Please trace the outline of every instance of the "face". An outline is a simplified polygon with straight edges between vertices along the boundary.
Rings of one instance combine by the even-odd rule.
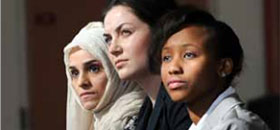
[[[72,85],[77,94],[78,95],[82,105],[85,107],[83,108],[90,110],[95,108],[103,95],[106,85],[107,81],[107,77],[105,73],[104,69],[100,61],[86,51],[81,49],[75,49],[77,50],[72,50],[69,57],[70,66],[69,68],[72,81]]]
[[[217,67],[217,63],[213,56],[207,49],[206,44],[207,36],[207,31],[205,28],[196,26],[191,26],[185,28],[178,32],[172,35],[167,41],[163,48],[161,55],[162,60],[161,73],[163,82],[169,94],[174,101],[185,101],[189,103],[195,102],[197,100],[208,95],[217,88],[216,80],[217,82],[218,74],[216,73]]]
[[[112,8],[106,15],[104,20],[105,32],[104,36],[109,46],[109,54],[111,61],[116,69],[121,79],[130,80],[136,80],[142,77],[149,72],[148,69],[147,55],[149,40],[150,42],[150,30],[148,25],[140,20],[132,11],[130,7],[119,5]]]

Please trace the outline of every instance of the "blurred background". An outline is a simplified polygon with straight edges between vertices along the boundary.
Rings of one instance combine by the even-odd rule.
[[[66,78],[63,60],[63,47],[70,42],[77,32],[90,21],[94,21],[101,20],[101,16],[107,0],[81,0],[77,1],[61,0],[2,0],[1,3],[1,106],[1,130],[61,130],[66,129]],[[279,115],[280,59],[280,32],[279,19],[280,12],[279,8],[280,4],[279,0],[175,0],[179,5],[188,4],[193,4],[209,11],[218,19],[226,22],[232,27],[239,37],[245,53],[245,58],[244,71],[237,80],[237,87],[242,99],[246,102],[249,109],[259,114],[270,126],[274,130],[279,130]]]

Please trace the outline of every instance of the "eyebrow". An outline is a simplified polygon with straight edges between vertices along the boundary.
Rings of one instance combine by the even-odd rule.
[[[123,22],[125,23],[121,23],[119,26],[118,24],[117,28],[113,31],[118,32],[124,25],[128,24],[129,25],[132,23],[127,22]]]
[[[127,23],[121,23],[123,24],[118,25],[116,29],[113,31],[118,32],[124,25],[125,24]]]
[[[106,33],[104,33],[103,36],[106,37],[110,37],[110,35]]]
[[[191,46],[194,47],[198,47],[189,43],[184,43],[184,44],[179,47],[187,47]],[[163,47],[162,50],[167,50],[171,47]]]
[[[88,61],[83,64],[86,66],[87,66],[91,64],[91,63],[98,62],[99,64],[99,60],[94,59],[89,61]]]
[[[84,63],[83,62],[83,66],[88,66],[92,63],[97,62],[99,63],[99,60],[93,59],[94,60],[90,60]],[[69,69],[76,69],[76,67],[74,66],[69,66]]]
[[[119,30],[126,24],[130,24],[128,23],[121,23],[121,24],[117,26],[117,28],[113,31],[118,32],[119,32]],[[110,37],[110,34],[106,33],[104,33],[103,36],[106,37]]]
[[[69,66],[70,71],[71,70],[75,69],[77,68],[73,66]]]

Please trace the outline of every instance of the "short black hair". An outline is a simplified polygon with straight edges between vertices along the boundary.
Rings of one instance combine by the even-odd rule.
[[[184,28],[191,26],[200,26],[206,28],[209,35],[209,37],[206,42],[211,44],[212,49],[216,49],[212,51],[214,51],[216,58],[220,59],[224,58],[228,58],[232,59],[233,63],[233,68],[232,73],[226,76],[226,81],[227,85],[230,85],[235,76],[241,72],[244,57],[243,50],[240,44],[239,39],[232,29],[228,25],[223,22],[216,20],[211,14],[206,11],[196,8],[183,7],[168,13],[161,18],[157,26],[153,31],[153,37],[152,44],[150,44],[149,53],[149,68],[152,73],[159,74],[161,65],[161,52],[163,47],[169,38],[174,34],[178,32]]]
[[[130,7],[135,15],[142,21],[149,25],[150,28],[153,28],[156,24],[160,17],[170,10],[174,10],[177,7],[175,2],[173,1],[175,0],[111,0],[108,4],[104,11],[102,16],[104,21],[104,19],[108,11],[114,7],[118,5],[122,5],[125,6]]]

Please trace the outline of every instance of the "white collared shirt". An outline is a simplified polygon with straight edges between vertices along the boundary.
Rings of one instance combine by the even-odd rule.
[[[196,126],[193,122],[190,128],[188,129],[191,130],[203,130],[201,129],[206,119],[212,112],[216,107],[222,100],[230,95],[235,93],[236,91],[233,87],[229,86],[231,87],[227,88],[224,92],[219,95],[211,105],[207,111],[202,117],[197,124]]]

